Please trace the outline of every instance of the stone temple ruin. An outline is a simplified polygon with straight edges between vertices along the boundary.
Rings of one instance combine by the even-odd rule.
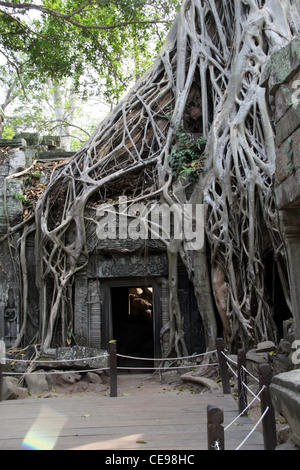
[[[120,352],[124,354],[151,357],[162,357],[160,332],[163,325],[168,320],[168,268],[166,254],[158,243],[153,243],[145,259],[139,254],[144,249],[143,242],[137,243],[126,239],[121,245],[119,241],[99,240],[87,267],[76,276],[74,294],[74,336],[78,345],[107,351],[109,341],[113,336],[118,342]],[[75,154],[59,150],[59,138],[51,136],[42,139],[37,134],[22,134],[11,140],[2,140],[0,144],[2,148],[1,175],[2,195],[6,194],[5,212],[4,206],[0,217],[1,237],[7,234],[7,215],[10,228],[22,223],[23,219],[27,217],[27,205],[31,204],[30,197],[24,201],[17,195],[26,195],[26,179],[31,178],[28,194],[32,193],[33,204],[35,198],[35,194],[39,195],[39,189],[44,190],[52,170],[58,164],[68,161]],[[12,254],[4,241],[1,246],[1,298],[0,335],[5,341],[8,347],[13,346],[22,327],[20,311],[20,297],[18,283],[15,276],[15,267],[11,259]],[[201,321],[192,289],[183,265],[179,270],[179,295],[181,307],[184,315],[190,353],[202,352],[205,347]],[[27,256],[27,273],[31,295],[29,299],[32,322],[28,325],[26,335],[29,343],[34,342],[36,332],[33,325],[38,323],[38,295],[35,283],[35,259],[33,237],[29,237],[26,248]],[[30,167],[35,160],[34,168],[27,173],[25,169]]]
[[[75,275],[73,292],[74,326],[72,333],[77,345],[107,350],[109,340],[113,337],[118,340],[120,349],[124,354],[154,357],[161,357],[165,349],[161,341],[161,330],[168,321],[169,309],[168,263],[166,251],[159,241],[153,240],[145,245],[143,240],[98,240],[93,243],[87,266]],[[276,132],[277,158],[275,181],[275,189],[289,257],[289,275],[292,306],[288,309],[280,292],[280,284],[274,273],[272,281],[277,326],[283,339],[279,345],[280,371],[291,365],[284,359],[292,354],[291,344],[300,337],[299,284],[299,239],[299,133],[300,129],[299,106],[299,39],[295,39],[287,46],[278,51],[265,66],[261,82],[268,92],[270,106],[274,111]],[[36,134],[21,134],[12,140],[1,140],[0,180],[1,192],[0,234],[3,239],[0,248],[0,334],[9,347],[13,345],[22,327],[21,303],[18,277],[18,267],[14,262],[14,248],[6,239],[8,228],[22,226],[23,220],[29,216],[27,209],[44,190],[55,167],[69,161],[74,154],[62,151],[59,147],[59,140],[56,136],[41,137]],[[193,289],[185,267],[178,263],[179,286],[178,294],[185,325],[185,335],[189,354],[205,351],[205,340],[202,323]],[[27,265],[25,271],[28,280],[30,321],[26,326],[26,339],[29,344],[35,341],[39,312],[38,294],[35,279],[36,255],[34,251],[34,234],[28,234],[26,248]],[[132,292],[139,293],[138,302],[147,306],[132,313],[131,299]],[[14,231],[12,237],[17,247],[18,232]],[[95,240],[94,226],[88,235]],[[56,346],[64,346],[58,336]],[[294,317],[290,317],[290,310],[294,312]]]
[[[58,321],[51,347],[56,348],[74,345],[107,351],[110,339],[117,339],[118,351],[124,355],[153,358],[161,357],[168,351],[168,337],[161,333],[167,328],[170,312],[170,287],[168,253],[159,240],[124,240],[100,239],[95,236],[96,226],[92,222],[86,229],[88,255],[82,264],[83,268],[75,272],[71,283],[64,293],[68,298],[68,310],[62,314],[72,316],[72,331],[66,331]],[[260,79],[260,86],[265,89],[270,113],[274,119],[276,162],[274,190],[288,261],[288,273],[278,273],[274,267],[273,252],[265,267],[272,275],[268,277],[268,291],[273,302],[274,322],[281,336],[272,359],[276,374],[299,368],[295,346],[300,338],[300,186],[300,39],[296,37],[273,54],[264,66]],[[27,343],[35,343],[37,337],[45,336],[45,332],[40,332],[40,299],[36,281],[36,267],[40,256],[35,247],[35,231],[29,227],[24,246],[19,247],[21,252],[20,265],[16,262],[15,252],[24,220],[33,216],[28,207],[36,203],[36,196],[47,189],[54,168],[72,160],[72,155],[61,151],[55,137],[42,138],[28,135],[20,135],[11,141],[1,141],[0,168],[0,237],[2,241],[0,245],[0,335],[9,347],[14,345],[21,331]],[[184,324],[184,336],[188,354],[204,352],[207,347],[203,320],[195,294],[195,287],[183,262],[178,258],[178,300]],[[115,184],[105,187],[107,199],[116,199],[139,184],[140,175],[137,171],[127,178],[125,165]],[[300,405],[298,400],[283,391],[292,387],[288,379],[274,384],[273,391],[279,411]],[[58,212],[63,207],[63,188],[60,193],[52,194],[53,206]],[[143,169],[143,191],[151,187],[153,176],[149,168],[149,174]],[[279,274],[285,275],[290,292],[289,306],[279,278]],[[68,229],[69,245],[76,244],[75,230],[79,227],[72,224]],[[28,315],[25,323],[21,307],[23,296],[29,293],[26,308]],[[186,121],[201,119],[195,105]],[[20,279],[23,275],[27,277],[26,292],[20,290]],[[81,174],[84,163],[78,159],[73,168]],[[157,136],[161,135],[165,123],[162,118],[157,125]],[[218,330],[221,335],[226,330],[219,317]],[[292,425],[296,436],[300,436],[297,422]],[[50,292],[53,286],[50,282],[43,287]],[[221,316],[222,305],[213,305]],[[54,231],[56,221],[51,219],[49,225]],[[130,145],[135,148],[136,143],[132,138]],[[199,105],[196,91],[193,96]],[[86,206],[87,213],[94,208]],[[122,145],[117,142],[116,150]],[[131,362],[123,361],[128,367]],[[104,146],[103,153],[108,149]]]
[[[139,254],[144,250],[143,241],[135,242],[126,239],[121,243],[117,240],[99,240],[91,256],[87,267],[75,276],[74,301],[74,336],[78,345],[107,351],[109,340],[113,337],[118,340],[119,351],[124,354],[151,357],[162,357],[160,332],[168,317],[168,266],[166,254],[160,244],[153,241],[145,258]],[[5,187],[6,198],[5,211],[3,207],[0,217],[0,237],[6,237],[8,216],[10,228],[20,224],[28,216],[27,205],[35,202],[35,194],[39,195],[39,189],[44,190],[54,167],[68,161],[74,154],[59,150],[59,140],[52,136],[42,139],[34,134],[22,134],[9,141],[4,139],[0,143],[2,150],[1,172],[2,201]],[[12,254],[4,241],[1,245],[1,268],[0,335],[5,341],[8,347],[13,346],[22,327],[22,321],[20,313],[20,297],[18,283],[15,276],[15,267],[11,259]],[[202,325],[193,291],[186,272],[183,266],[179,267],[179,298],[185,321],[190,353],[202,352],[205,348]],[[26,335],[28,343],[34,342],[35,334],[34,323],[38,324],[38,294],[35,282],[35,268],[34,237],[29,235],[26,248],[27,258],[27,273],[30,293],[29,306],[32,321],[28,324]],[[16,196],[29,194],[27,202]],[[28,173],[21,174],[32,165],[34,159],[34,168]],[[26,180],[36,173],[32,178],[28,190]],[[55,346],[61,346],[59,338]]]
[[[0,185],[1,189],[0,222],[0,238],[6,236],[8,228],[22,223],[28,214],[28,210],[44,190],[47,184],[50,172],[57,163],[68,160],[75,153],[62,151],[60,147],[60,138],[56,136],[43,137],[36,133],[23,133],[10,140],[6,139],[0,140]],[[20,292],[17,279],[16,268],[13,261],[14,257],[8,243],[3,242],[0,249],[0,267],[1,271],[0,294],[1,301],[0,314],[0,336],[5,340],[7,347],[12,346],[16,340],[20,330],[21,319],[20,310]],[[29,272],[34,273],[35,259],[29,257]],[[33,313],[36,307],[36,300],[32,298]],[[25,195],[31,192],[31,196]],[[31,169],[33,162],[35,166]],[[35,284],[32,277],[33,286]]]

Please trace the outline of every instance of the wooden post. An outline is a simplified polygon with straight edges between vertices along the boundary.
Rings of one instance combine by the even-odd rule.
[[[272,377],[272,372],[270,364],[261,364],[259,367],[259,379],[260,389],[264,388],[260,395],[261,403],[261,413],[262,415],[269,406],[269,408],[267,412],[262,421],[264,445],[265,450],[274,450],[277,445],[277,437],[276,428],[275,413],[270,394],[269,387],[271,383]]]
[[[244,349],[239,349],[238,352],[238,403],[239,413],[242,413],[248,405],[247,394],[247,389],[244,384],[248,383],[247,382],[246,367],[246,353]],[[247,415],[247,411],[246,411],[241,415],[243,416]]]
[[[207,434],[208,450],[225,450],[224,422],[224,415],[223,408],[213,405],[207,405]]]
[[[113,340],[109,342],[110,346],[110,396],[113,397],[117,397],[117,341]]]
[[[229,394],[231,393],[230,388],[228,370],[227,361],[226,363],[226,358],[224,355],[224,342],[223,338],[217,338],[216,343],[217,350],[218,356],[219,367],[222,383],[223,393],[225,394]]]

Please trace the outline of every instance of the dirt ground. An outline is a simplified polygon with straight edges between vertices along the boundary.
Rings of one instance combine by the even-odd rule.
[[[142,373],[138,374],[130,373],[119,373],[117,380],[118,396],[123,396],[147,394],[155,394],[159,393],[164,394],[173,393],[182,394],[209,393],[209,388],[191,383],[181,381],[181,374],[175,373],[169,373],[162,376],[155,374]],[[62,396],[89,396],[93,395],[110,396],[110,388],[109,377],[104,374],[101,377],[101,383],[92,383],[82,380],[73,384],[66,383],[53,385],[49,391],[45,391],[39,395],[31,395],[30,398],[37,398],[39,397],[50,398]]]
[[[209,393],[209,390],[205,387],[201,387],[191,383],[186,383],[181,380],[179,374],[174,374],[166,375],[160,379],[158,375],[138,374],[120,374],[118,377],[118,395],[123,396],[121,395],[153,394],[159,393],[166,394],[171,393],[184,394]]]

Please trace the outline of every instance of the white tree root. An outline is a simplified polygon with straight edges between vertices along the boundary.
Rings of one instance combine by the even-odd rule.
[[[64,295],[75,274],[87,264],[89,256],[88,214],[101,204],[115,201],[123,194],[130,200],[167,203],[196,201],[205,205],[205,223],[206,243],[201,251],[187,251],[184,245],[165,245],[169,255],[170,317],[167,330],[170,340],[167,352],[185,353],[184,328],[177,298],[176,257],[181,254],[194,288],[205,329],[207,349],[214,349],[216,333],[216,305],[223,323],[229,349],[274,337],[274,328],[272,306],[267,294],[263,239],[268,233],[279,268],[284,273],[285,260],[273,192],[273,179],[275,168],[275,152],[274,137],[266,102],[265,91],[259,84],[262,67],[275,49],[285,45],[299,32],[299,13],[294,0],[186,0],[155,63],[126,97],[99,126],[92,137],[68,164],[55,173],[36,209],[37,281],[41,295],[41,340],[45,347],[50,345],[54,334],[54,325],[64,312],[71,312],[70,296]],[[168,158],[177,142],[176,133],[182,127],[195,139],[202,135],[207,139],[206,154],[206,170],[197,183],[187,185],[185,180],[173,180]],[[71,328],[72,318],[64,314],[65,332]],[[222,282],[219,286],[211,281],[217,271]]]

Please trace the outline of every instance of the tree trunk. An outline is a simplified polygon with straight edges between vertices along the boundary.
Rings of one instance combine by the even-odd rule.
[[[275,167],[275,148],[273,132],[264,90],[260,86],[261,71],[273,51],[285,45],[300,32],[299,8],[296,1],[265,0],[185,0],[178,16],[155,63],[124,99],[97,128],[94,134],[66,167],[54,176],[41,201],[37,215],[41,264],[38,274],[41,286],[49,276],[61,295],[63,286],[67,288],[65,268],[69,268],[68,283],[89,258],[84,226],[78,225],[78,210],[83,214],[87,203],[92,207],[108,202],[114,204],[123,193],[130,202],[180,204],[203,203],[205,207],[205,245],[200,249],[189,251],[185,245],[166,244],[169,260],[170,310],[170,343],[168,352],[186,352],[183,335],[184,327],[178,306],[176,269],[178,252],[180,253],[193,283],[200,313],[204,322],[207,350],[214,349],[217,332],[215,313],[220,314],[229,349],[236,349],[242,345],[246,347],[257,341],[275,338],[272,306],[266,290],[263,239],[268,237],[275,253],[286,263],[273,191],[273,182]],[[206,138],[206,173],[199,176],[199,183],[190,182],[187,178],[178,180],[170,165],[170,156],[178,158],[179,141],[183,134],[194,144],[201,135]],[[47,313],[48,319],[60,316],[59,303],[66,301],[62,295],[53,305],[53,310]],[[194,156],[188,167],[182,166],[182,172],[192,171],[197,161]],[[76,226],[73,243],[68,241],[67,233]],[[79,218],[84,224],[92,219],[83,215]],[[52,343],[49,331],[46,344]],[[202,157],[199,152],[198,163]]]

